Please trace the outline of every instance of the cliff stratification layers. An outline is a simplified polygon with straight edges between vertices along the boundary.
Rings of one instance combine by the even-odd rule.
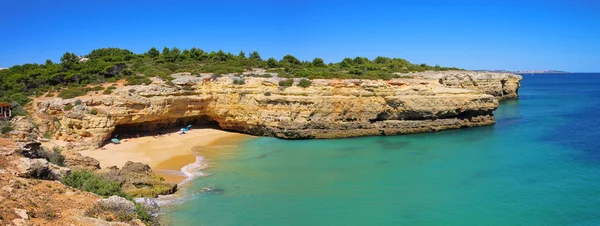
[[[447,87],[456,88],[462,88],[482,92],[494,96],[499,100],[514,99],[518,99],[518,91],[520,87],[520,81],[523,76],[507,73],[482,72],[470,71],[426,71],[428,72],[423,72],[408,74],[400,74],[404,76],[414,76],[432,80],[436,80],[441,84]]]
[[[71,141],[88,146],[97,146],[109,138],[113,132],[147,131],[192,123],[213,123],[224,129],[262,136],[271,136],[288,139],[339,138],[373,135],[387,135],[428,132],[467,127],[489,125],[494,123],[493,111],[498,107],[498,99],[516,98],[521,77],[509,74],[460,72],[419,73],[410,78],[387,80],[313,80],[312,86],[305,88],[295,86],[284,88],[277,84],[283,78],[244,78],[244,85],[235,85],[232,81],[242,79],[235,76],[216,77],[204,76],[178,76],[173,82],[176,86],[168,86],[159,81],[147,86],[126,86],[116,89],[113,94],[91,96],[68,100],[55,99],[37,103],[36,120],[47,127],[42,129],[57,139]]]

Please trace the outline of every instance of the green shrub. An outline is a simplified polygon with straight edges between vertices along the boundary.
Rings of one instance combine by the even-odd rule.
[[[74,106],[78,106],[81,105],[82,101],[78,99],[79,100],[75,100],[74,104],[76,105]]]
[[[279,82],[279,86],[282,87],[290,87],[292,86],[294,82],[293,79],[285,79],[287,80],[283,80]]]
[[[272,95],[270,91],[268,91],[263,94],[266,96],[271,96]]]
[[[151,216],[143,205],[133,202],[135,203],[136,211],[135,210],[138,219],[142,220],[144,222],[151,222],[153,219],[153,217]]]
[[[125,85],[148,85],[152,83],[152,80],[149,78],[145,76],[132,76],[126,78],[127,84]]]
[[[68,88],[62,91],[57,96],[63,99],[71,99],[80,96],[86,95],[90,90],[89,88],[81,87],[76,87],[72,88]]]
[[[243,79],[234,79],[233,82],[234,85],[243,85],[245,84],[245,80]]]
[[[69,104],[65,105],[64,110],[68,111],[73,109],[73,104],[72,106],[69,102]]]
[[[82,190],[106,197],[114,195],[125,197],[127,197],[121,190],[120,184],[116,182],[109,181],[89,171],[83,170],[77,170],[62,179],[62,183],[77,189]]]
[[[90,114],[95,115],[99,114],[97,113],[99,112],[95,109],[91,109],[93,110],[90,110]]]
[[[47,97],[54,97],[54,94],[52,93],[48,93],[44,96]]]
[[[13,118],[15,116],[24,116],[28,115],[28,113],[25,108],[23,108],[21,104],[18,102],[14,101],[9,105],[11,106],[12,114]]]
[[[9,121],[0,121],[0,132],[3,134],[7,133],[13,130],[12,123]]]
[[[298,86],[303,87],[301,88],[306,88],[310,86],[311,86],[312,83],[313,82],[307,79],[301,79],[298,84]]]

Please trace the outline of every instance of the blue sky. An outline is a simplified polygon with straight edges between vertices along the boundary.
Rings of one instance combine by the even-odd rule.
[[[588,0],[540,1],[515,0],[493,1],[440,0],[384,1],[373,0],[367,1],[271,1],[267,0],[249,1],[173,1],[163,2],[130,0],[110,1],[53,1],[8,0],[0,2],[0,68],[25,63],[43,63],[47,58],[57,61],[63,53],[69,51],[83,56],[95,48],[110,47],[126,48],[138,53],[144,52],[153,47],[175,46],[182,48],[198,47],[208,51],[221,49],[233,52],[258,50],[264,58],[273,57],[279,59],[286,54],[291,54],[302,60],[310,60],[319,56],[327,61],[339,61],[345,57],[364,56],[373,58],[379,55],[404,58],[412,62],[472,69],[506,69],[510,70],[551,69],[579,72],[600,71],[600,1]]]

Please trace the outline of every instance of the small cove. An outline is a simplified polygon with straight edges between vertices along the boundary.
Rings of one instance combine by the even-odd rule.
[[[492,126],[403,136],[371,137],[331,140],[307,140],[295,141],[266,138],[249,139],[227,148],[208,150],[205,160],[213,167],[202,171],[208,175],[189,182],[187,198],[181,204],[166,206],[164,220],[175,225],[561,225],[569,224],[592,225],[600,224],[600,215],[597,210],[600,205],[600,180],[599,145],[595,142],[600,136],[594,125],[600,125],[600,119],[592,116],[600,104],[600,79],[593,74],[552,74],[554,75],[524,75],[519,100],[504,101],[495,113],[497,125]],[[223,192],[203,192],[206,187],[217,189]]]

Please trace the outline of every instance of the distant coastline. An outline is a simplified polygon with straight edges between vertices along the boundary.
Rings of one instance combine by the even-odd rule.
[[[562,73],[560,74],[567,73],[571,73],[571,72],[555,70],[521,70],[517,71],[501,70],[476,70],[474,71],[487,72],[491,72],[506,73],[525,74],[545,74]]]

